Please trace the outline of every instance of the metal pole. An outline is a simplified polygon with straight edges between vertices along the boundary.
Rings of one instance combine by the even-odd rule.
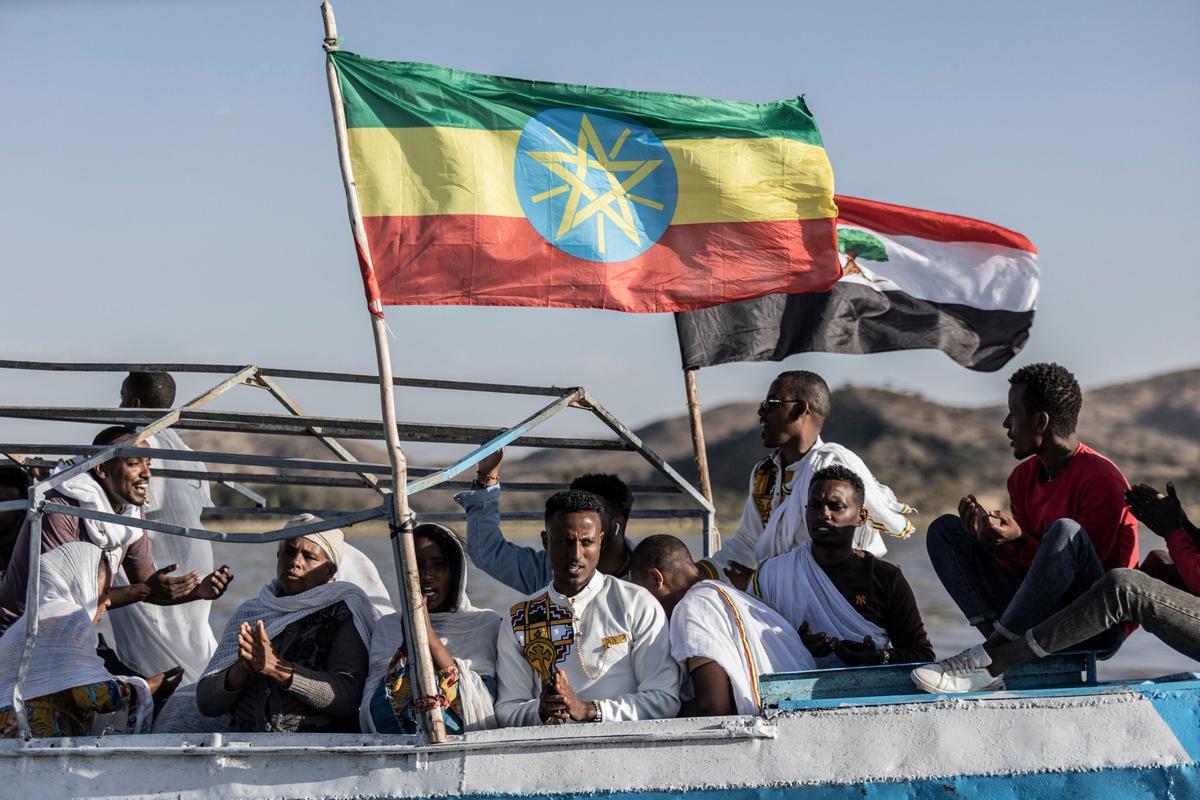
[[[433,697],[439,693],[428,642],[428,619],[420,589],[412,531],[413,525],[407,497],[407,465],[396,427],[393,382],[386,328],[380,307],[371,307],[371,319],[379,373],[382,419],[393,480],[391,534],[399,579],[404,597],[405,618],[412,664],[415,668],[417,696]],[[347,140],[345,113],[335,67],[330,53],[337,48],[337,32],[333,9],[326,0],[321,5],[325,36],[327,76],[340,162],[352,230],[360,258],[370,267],[370,255],[354,183]],[[440,707],[422,715],[430,742],[441,743],[446,741],[446,731]]]
[[[43,515],[41,508],[45,489],[38,485],[30,488],[30,510],[26,522],[29,528],[28,580],[26,590],[26,602],[24,614],[26,621],[25,641],[13,689],[13,707],[16,714],[19,734],[26,742],[32,738],[26,710],[23,686],[32,661],[39,621],[41,532]]]

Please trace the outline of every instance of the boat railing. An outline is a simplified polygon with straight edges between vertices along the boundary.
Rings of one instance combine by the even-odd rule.
[[[137,434],[110,445],[68,445],[49,443],[0,443],[0,454],[32,471],[34,467],[54,470],[33,482],[27,499],[0,503],[0,511],[26,509],[29,530],[40,530],[42,515],[52,513],[134,526],[166,534],[223,542],[265,543],[376,520],[388,520],[401,595],[403,591],[400,545],[392,518],[391,465],[359,461],[340,440],[383,440],[386,434],[380,420],[309,415],[280,384],[280,380],[379,385],[379,377],[359,374],[239,365],[160,363],[76,363],[0,360],[0,369],[82,373],[148,371],[212,374],[223,377],[207,391],[171,409],[0,405],[0,418],[132,426]],[[637,509],[632,516],[642,519],[694,519],[700,521],[704,556],[719,546],[713,504],[582,387],[551,387],[395,377],[393,386],[460,392],[479,392],[552,398],[550,402],[507,428],[404,422],[396,424],[401,441],[472,446],[444,467],[410,469],[406,489],[409,496],[425,491],[465,489],[470,485],[453,479],[505,446],[627,452],[648,463],[666,483],[632,485],[633,492],[681,497],[683,506]],[[252,533],[188,527],[70,506],[47,499],[47,493],[75,475],[122,454],[220,466],[210,473],[200,470],[158,470],[155,474],[168,479],[202,479],[228,486],[254,503],[250,507],[224,506],[207,510],[205,518],[252,517],[290,517],[306,511],[320,518],[310,523]],[[331,452],[333,459],[290,458],[220,451],[181,451],[137,446],[164,429],[285,435],[315,438]],[[365,489],[378,493],[381,502],[363,510],[274,506],[245,484]],[[31,739],[22,690],[36,643],[41,547],[29,547],[26,641],[12,702],[22,738]],[[614,435],[608,438],[531,435],[534,430],[567,409],[579,409],[597,420]],[[267,392],[286,412],[281,414],[204,409],[211,401],[240,385]],[[557,483],[530,481],[505,484],[505,491],[546,493],[563,487]],[[461,512],[414,513],[416,520],[445,521],[465,519]],[[516,510],[502,513],[503,520],[537,520],[542,513]],[[235,467],[270,469],[274,472],[253,472]]]

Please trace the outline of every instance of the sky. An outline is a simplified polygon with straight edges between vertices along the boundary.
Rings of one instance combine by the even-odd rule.
[[[803,354],[782,363],[724,365],[700,371],[699,387],[704,406],[759,397],[780,368],[814,368],[831,382],[891,386],[954,404],[1001,403],[1012,368],[1049,359],[1069,366],[1087,387],[1193,366],[1200,255],[1186,237],[1200,216],[1200,47],[1200,6],[1194,2],[999,3],[611,2],[600,4],[341,2],[335,8],[343,48],[377,58],[424,61],[492,74],[759,101],[805,95],[824,136],[839,193],[976,217],[1020,231],[1039,247],[1043,288],[1030,342],[1009,367],[990,375],[964,370],[936,351],[863,356]],[[0,359],[253,363],[272,366],[374,372],[374,352],[347,220],[327,93],[318,2],[12,2],[0,3],[3,122],[0,126],[0,257],[5,285]],[[672,317],[600,311],[403,306],[387,310],[395,372],[418,377],[585,386],[621,419],[634,425],[682,412],[685,398]],[[487,395],[400,392],[399,418],[500,425],[522,416],[530,404]],[[115,402],[119,376],[58,377],[2,371],[0,402],[75,405]],[[297,386],[298,397],[318,413],[377,415],[371,392]],[[184,394],[214,379],[181,379]],[[25,435],[9,423],[0,435]]]

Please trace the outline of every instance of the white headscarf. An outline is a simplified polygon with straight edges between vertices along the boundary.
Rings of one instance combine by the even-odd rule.
[[[439,540],[449,542],[458,558],[459,578],[455,600],[449,611],[430,613],[430,621],[435,632],[454,658],[459,674],[458,691],[464,714],[464,728],[469,731],[497,727],[491,693],[483,681],[483,677],[494,678],[496,670],[496,643],[501,619],[494,611],[474,607],[467,594],[467,576],[468,566],[462,544],[456,535],[444,526],[424,523],[439,530]],[[376,732],[370,712],[370,701],[380,681],[384,679],[393,656],[399,648],[406,646],[404,614],[395,613],[381,619],[372,642],[369,671],[360,708],[360,722],[365,732]]]
[[[144,536],[143,529],[130,525],[87,519],[82,519],[84,529],[89,540],[103,550],[115,574],[126,549]],[[81,508],[112,514],[116,514],[103,488],[88,471],[77,475],[60,484],[57,488],[61,493],[77,501]],[[119,515],[139,520],[143,518],[142,508],[128,502]],[[63,464],[56,472],[68,468],[71,464]]]
[[[394,612],[388,591],[381,579],[378,570],[373,562],[359,550],[345,541],[344,533],[338,528],[323,532],[331,543],[335,537],[337,542],[338,560],[333,559],[321,538],[322,534],[310,534],[302,537],[316,542],[337,566],[336,581],[353,583],[363,589],[381,616]],[[320,518],[310,513],[304,513],[291,518],[285,527],[294,527],[320,521]]]
[[[43,697],[66,689],[114,680],[96,651],[98,641],[93,619],[97,608],[99,592],[98,571],[103,554],[100,547],[86,542],[66,543],[43,555],[41,561],[41,584],[38,603],[39,621],[33,656],[22,691],[24,698]],[[0,707],[12,705],[16,678],[25,644],[27,616],[23,614],[0,638]],[[137,684],[138,718],[142,726],[149,726],[152,703],[147,685],[141,679],[121,677],[120,681]]]
[[[355,627],[365,645],[370,649],[379,629],[380,617],[393,611],[386,589],[375,566],[361,551],[348,544],[342,544],[342,565],[338,568],[335,581],[319,586],[297,595],[286,597],[278,595],[278,583],[274,580],[264,586],[257,598],[246,601],[238,607],[227,623],[216,651],[202,673],[206,675],[223,670],[238,658],[237,636],[242,620],[252,623],[261,618],[269,637],[273,637],[293,622],[339,601],[344,601],[353,616]],[[200,714],[196,704],[196,682],[180,686],[160,712],[154,728],[154,733],[201,733],[228,730],[229,714],[211,718]],[[315,515],[305,514],[291,520],[290,525],[305,524],[320,520]]]
[[[205,676],[221,671],[232,665],[239,658],[238,637],[242,621],[252,624],[262,619],[268,637],[273,638],[278,635],[289,625],[327,607],[343,601],[352,615],[355,627],[364,645],[370,647],[373,630],[378,614],[364,591],[356,585],[343,581],[335,581],[317,586],[295,595],[281,595],[277,581],[273,580],[263,587],[258,597],[247,600],[238,607],[228,621],[214,654],[204,672]]]
[[[865,504],[869,514],[867,522],[856,530],[853,545],[855,549],[864,550],[880,558],[888,552],[879,532],[901,539],[909,537],[915,528],[905,515],[916,512],[912,508],[898,501],[894,492],[876,479],[860,457],[848,449],[835,443],[827,443],[819,438],[800,462],[788,487],[788,494],[770,516],[755,546],[755,554],[757,562],[788,552],[810,538],[805,514],[812,477],[819,470],[836,464],[847,467],[862,479],[865,487]]]
[[[779,612],[796,629],[806,622],[813,633],[825,633],[840,639],[860,642],[867,636],[871,636],[877,648],[885,648],[890,644],[887,631],[864,618],[845,598],[812,556],[812,543],[810,539],[788,553],[769,559],[760,565],[751,585],[752,592]],[[820,668],[844,666],[834,653],[816,660]]]

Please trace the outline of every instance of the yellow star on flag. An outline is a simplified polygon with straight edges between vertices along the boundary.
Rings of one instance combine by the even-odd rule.
[[[527,151],[528,155],[565,182],[530,199],[537,203],[569,191],[569,196],[555,235],[556,239],[596,216],[597,248],[602,255],[605,251],[605,218],[609,220],[636,245],[640,243],[640,235],[629,203],[633,202],[662,211],[663,203],[629,193],[664,162],[660,159],[632,160],[616,160],[631,131],[627,126],[607,152],[587,114],[582,114],[577,144],[573,145],[552,128],[547,128],[565,146],[563,151]],[[607,178],[609,188],[601,194],[586,182],[589,169],[601,170]],[[630,173],[620,181],[616,173]]]

